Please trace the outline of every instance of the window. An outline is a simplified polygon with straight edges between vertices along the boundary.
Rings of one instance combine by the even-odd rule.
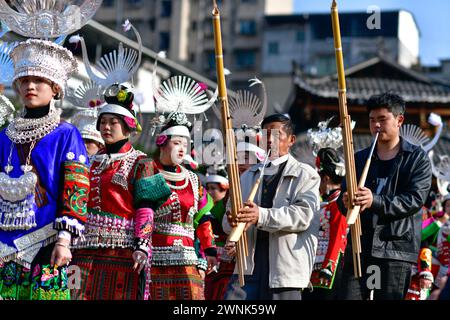
[[[256,33],[256,22],[253,20],[241,20],[239,24],[239,33],[242,35],[255,35]]]
[[[159,50],[162,51],[168,50],[170,46],[170,34],[167,32],[160,32],[159,46]]]
[[[268,47],[268,54],[271,55],[278,55],[279,53],[279,43],[277,42],[269,42]]]
[[[131,7],[138,7],[142,5],[143,4],[143,0],[127,0],[127,4]]]
[[[235,54],[235,58],[236,68],[239,69],[248,69],[254,67],[256,63],[256,54],[254,50],[236,50]]]
[[[296,36],[296,42],[304,42],[305,38],[305,33],[302,29],[301,31],[297,31]]]
[[[191,27],[192,31],[196,31],[197,29],[197,21],[193,21]]]
[[[151,31],[154,31],[155,29],[155,20],[156,19],[152,18],[148,20],[149,27]]]
[[[104,0],[102,4],[105,7],[113,7],[115,4],[115,0]]]
[[[206,59],[207,63],[205,67],[208,69],[206,70],[215,70],[216,66],[215,53],[215,51],[207,51],[206,54]]]
[[[171,0],[165,0],[161,2],[161,17],[170,17],[172,14],[172,4]]]

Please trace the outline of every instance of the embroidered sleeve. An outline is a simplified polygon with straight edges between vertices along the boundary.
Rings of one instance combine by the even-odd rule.
[[[198,269],[206,271],[208,266],[208,262],[207,262],[205,254],[200,245],[200,242],[198,238],[196,238],[194,244],[195,250],[198,258],[197,267]]]
[[[62,197],[62,209],[59,216],[55,219],[55,229],[60,231],[63,230],[68,231],[77,236],[81,236],[84,230],[84,224],[87,218],[87,206],[89,190],[89,171],[86,165],[79,162],[69,161],[64,162],[64,181]]]
[[[74,129],[66,144],[65,152],[62,156],[62,176],[63,182],[61,200],[61,206],[54,224],[54,228],[59,231],[68,231],[75,236],[82,236],[84,229],[84,224],[87,218],[87,205],[90,185],[89,182],[89,173],[87,152],[78,130]]]
[[[333,274],[339,260],[340,254],[343,253],[345,246],[343,243],[346,238],[346,230],[347,226],[346,219],[340,212],[335,201],[330,206],[330,222],[329,220],[330,228],[330,233],[329,240],[328,249],[325,256],[325,259],[322,265],[322,269],[328,268]]]
[[[140,207],[141,203],[146,202],[155,204],[152,210],[157,210],[161,205],[165,203],[171,194],[171,190],[162,175],[158,173],[156,175],[155,173],[152,160],[147,158],[139,161],[136,167],[133,183],[134,183],[135,201],[135,206]]]
[[[214,206],[214,202],[211,196],[206,192],[204,192],[204,188],[200,185],[199,192],[199,197],[198,212],[195,214],[194,219],[194,228],[197,228],[200,223],[200,222],[205,215],[210,213],[210,212]]]
[[[150,208],[141,208],[136,211],[134,222],[135,234],[135,245],[134,249],[142,251],[150,257],[151,255],[151,236],[153,231],[154,221],[153,222],[154,215],[154,211]]]

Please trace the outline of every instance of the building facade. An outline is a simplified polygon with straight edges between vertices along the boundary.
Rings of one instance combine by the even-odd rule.
[[[141,34],[145,45],[155,51],[166,51],[168,58],[189,67],[198,72],[212,79],[216,77],[213,32],[211,15],[213,2],[210,0],[105,0],[95,16],[96,20],[119,32],[124,19],[130,19],[139,30]],[[225,66],[231,73],[228,77],[228,85],[233,89],[243,89],[248,87],[248,80],[260,74],[260,68],[262,61],[261,51],[264,19],[265,15],[284,14],[293,14],[293,0],[217,0],[221,13],[222,35],[223,41]]]

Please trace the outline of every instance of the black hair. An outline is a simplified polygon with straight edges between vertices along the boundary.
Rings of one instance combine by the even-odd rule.
[[[403,98],[397,94],[390,91],[381,94],[373,95],[368,99],[367,105],[367,110],[369,114],[373,110],[379,109],[381,108],[385,108],[395,116],[402,115],[405,113],[405,102]]]
[[[317,160],[319,174],[326,175],[329,177],[334,184],[341,184],[344,177],[337,175],[335,171],[337,166],[336,167],[336,163],[342,162],[336,150],[331,148],[323,148],[318,151],[318,156],[317,154],[318,162]]]
[[[283,114],[277,113],[264,118],[264,119],[261,124],[261,128],[264,128],[264,126],[270,123],[276,122],[280,122],[283,124],[283,128],[285,132],[289,135],[293,135],[295,131],[294,130],[294,125],[289,117]]]

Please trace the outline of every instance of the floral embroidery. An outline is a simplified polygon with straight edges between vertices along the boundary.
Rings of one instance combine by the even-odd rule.
[[[141,229],[142,235],[147,235],[152,233],[153,229],[152,223],[148,222],[147,223],[141,226]]]
[[[68,154],[67,152],[66,158],[71,161],[75,159],[75,154],[73,152],[69,152]]]

